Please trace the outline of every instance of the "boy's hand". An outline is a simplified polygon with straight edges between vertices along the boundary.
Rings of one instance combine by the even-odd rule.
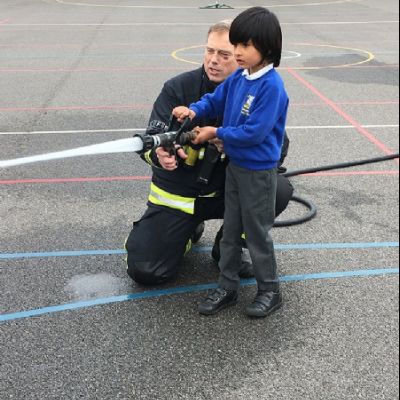
[[[184,106],[178,106],[180,107],[176,107],[172,112],[173,115],[176,119],[177,117],[178,122],[182,123],[186,118],[190,118],[192,120],[195,118],[196,114],[195,112]]]
[[[209,127],[204,127],[202,128],[198,127],[193,130],[197,133],[197,136],[195,140],[193,140],[193,143],[197,145],[200,144],[204,143],[217,137],[216,132],[217,134],[217,128],[208,126]]]

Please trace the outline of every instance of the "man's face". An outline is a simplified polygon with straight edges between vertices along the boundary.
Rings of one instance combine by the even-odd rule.
[[[229,32],[214,32],[209,35],[204,58],[204,66],[207,75],[212,82],[220,83],[227,79],[233,72],[237,70],[238,65],[234,56],[234,48],[229,39]]]

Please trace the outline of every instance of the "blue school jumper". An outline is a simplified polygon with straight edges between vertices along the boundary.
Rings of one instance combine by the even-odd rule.
[[[270,65],[250,76],[247,70],[240,69],[234,73],[211,94],[207,94],[198,103],[193,103],[190,107],[196,114],[197,118],[208,117],[215,118],[223,116],[223,125],[217,131],[217,137],[224,141],[225,152],[233,164],[246,169],[255,170],[269,170],[277,167],[281,154],[284,137],[289,100],[282,79],[273,67]]]

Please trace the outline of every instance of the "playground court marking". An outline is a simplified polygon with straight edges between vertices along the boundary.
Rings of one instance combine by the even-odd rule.
[[[289,244],[275,244],[275,251],[307,250],[310,251],[333,250],[356,250],[375,249],[382,248],[386,249],[399,247],[399,242],[367,242],[353,243],[311,243]],[[55,258],[91,256],[121,255],[125,255],[126,251],[123,249],[95,249],[93,250],[80,250],[64,251],[42,252],[20,253],[0,253],[0,260],[32,259],[37,258]],[[213,247],[201,246],[196,246],[191,250],[195,253],[210,253]]]
[[[8,321],[11,321],[49,314],[58,313],[64,311],[68,311],[87,308],[101,305],[105,305],[129,301],[135,301],[149,299],[155,299],[167,296],[182,294],[189,294],[214,289],[218,286],[216,283],[211,283],[165,289],[163,290],[152,290],[140,293],[135,293],[119,296],[115,296],[104,298],[98,298],[87,301],[76,302],[41,308],[11,313],[0,314],[0,323]],[[301,282],[303,281],[354,278],[395,275],[399,275],[399,268],[380,268],[378,269],[371,269],[347,271],[339,271],[299,275],[294,275],[284,276],[280,278],[280,282]],[[253,279],[242,281],[241,286],[243,287],[256,285],[256,281]]]
[[[143,132],[147,129],[143,128],[129,128],[115,129],[112,128],[108,129],[95,129],[89,130],[85,129],[79,130],[61,130],[39,131],[18,131],[0,132],[0,136],[27,135],[44,135],[48,134],[53,135],[78,134],[87,134],[118,133]],[[290,125],[285,128],[288,130],[334,130],[338,129],[343,130],[351,130],[355,127],[351,125],[308,125],[290,126]],[[374,125],[361,125],[367,129],[380,129],[399,128],[399,124],[378,124]]]
[[[304,46],[324,48],[349,51],[364,55],[364,59],[358,62],[342,64],[322,66],[304,67],[280,67],[279,70],[310,70],[333,69],[345,68],[363,65],[368,63],[375,59],[375,55],[371,52],[367,50],[355,48],[325,44],[302,43],[298,43],[294,42],[289,44],[295,46]],[[190,50],[201,48],[205,48],[205,45],[196,45],[194,46],[186,47],[178,49],[172,52],[171,55],[175,60],[194,65],[202,65],[201,62],[191,60],[179,55],[180,53],[184,53],[185,51]],[[302,53],[291,50],[285,52],[295,54],[286,58],[288,59],[295,58],[301,58]]]
[[[58,27],[56,28],[65,27],[93,27],[100,31],[103,27],[109,30],[110,27],[158,27],[162,26],[173,27],[192,27],[196,26],[209,27],[211,23],[207,22],[161,22],[140,22],[118,23],[102,23],[101,25],[98,23],[76,23],[72,22],[70,23],[8,23],[7,27]],[[370,20],[366,21],[325,21],[303,22],[282,22],[281,26],[317,26],[340,25],[360,25],[399,24],[399,20]]]
[[[55,0],[55,2],[61,5],[68,5],[84,7],[91,7],[114,8],[121,8],[144,9],[198,9],[202,6],[206,6],[208,4],[199,4],[199,6],[183,6],[161,5],[129,5],[113,4],[91,3],[79,2],[67,0]],[[310,2],[298,4],[284,4],[268,5],[268,8],[272,8],[303,7],[331,5],[338,4],[349,3],[349,0],[334,0],[336,1],[316,2]],[[234,9],[242,10],[250,7],[247,5],[239,6],[234,6]],[[358,0],[356,1],[360,2],[363,0]],[[351,1],[355,3],[355,0]]]

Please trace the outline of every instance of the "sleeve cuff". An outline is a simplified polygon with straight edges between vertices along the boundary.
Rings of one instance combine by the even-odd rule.
[[[188,108],[191,110],[195,112],[196,114],[196,118],[200,118],[199,117],[201,118],[200,114],[200,110],[195,106],[192,105]]]
[[[224,140],[224,133],[223,128],[218,128],[216,134],[217,134],[217,138],[221,140]]]
[[[161,166],[158,160],[157,154],[156,153],[154,149],[143,154],[143,158],[150,166],[154,167],[161,168]]]

